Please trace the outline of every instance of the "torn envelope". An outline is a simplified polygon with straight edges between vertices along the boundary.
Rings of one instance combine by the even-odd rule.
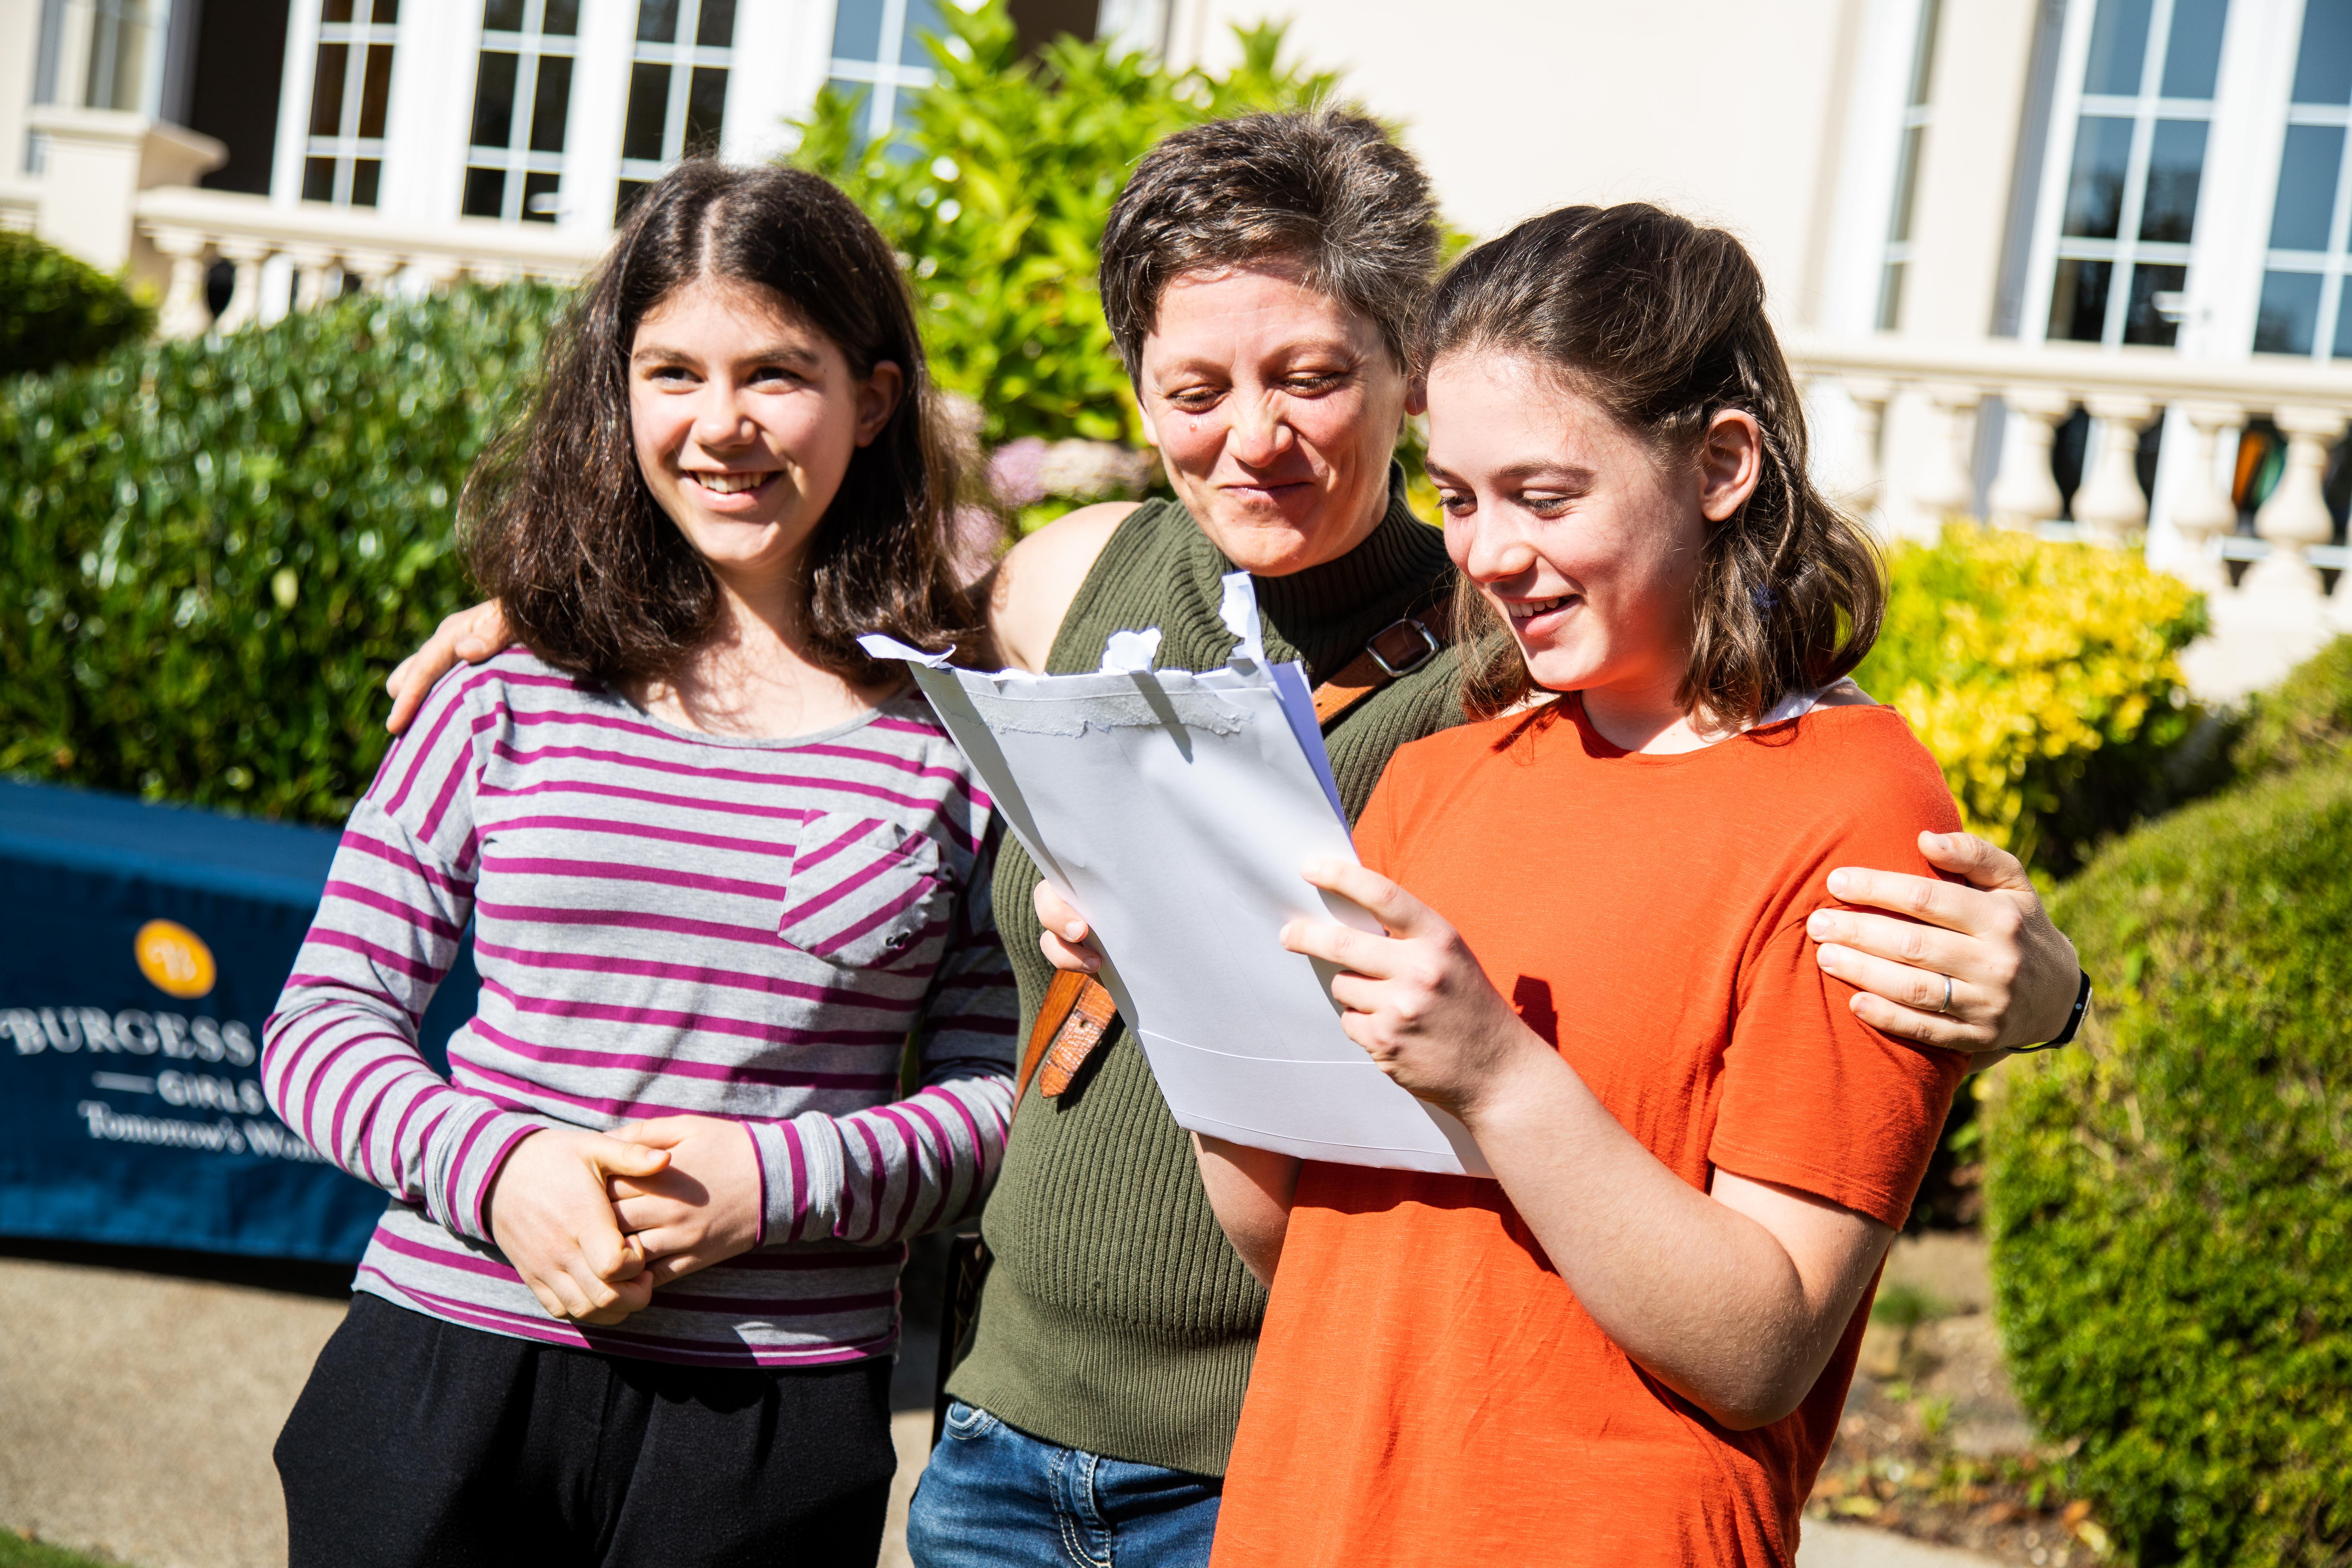
[[[1302,670],[1266,660],[1248,575],[1227,577],[1223,617],[1242,641],[1226,668],[1204,672],[1152,671],[1158,630],[1115,633],[1097,674],[1056,677],[968,671],[881,637],[860,639],[873,656],[903,658],[1045,877],[1087,917],[1106,959],[1101,977],[1141,1046],[1177,1122],[1189,1130],[1315,1160],[1450,1173],[1490,1174],[1461,1123],[1395,1086],[1343,1032],[1328,989],[1328,967],[1283,949],[1277,933],[1288,919],[1313,915],[1379,930],[1363,910],[1318,892],[1299,874],[1310,857],[1355,857]]]

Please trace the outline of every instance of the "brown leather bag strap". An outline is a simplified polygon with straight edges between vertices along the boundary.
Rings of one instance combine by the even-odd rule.
[[[1058,1099],[1118,1016],[1115,1002],[1097,979],[1076,972],[1056,971],[1027,1041],[1017,1081],[1014,1105],[1017,1109],[1034,1077],[1045,1098]],[[1391,681],[1416,671],[1440,653],[1446,644],[1444,622],[1434,611],[1427,611],[1398,620],[1372,635],[1357,657],[1313,692],[1318,722],[1324,729]]]

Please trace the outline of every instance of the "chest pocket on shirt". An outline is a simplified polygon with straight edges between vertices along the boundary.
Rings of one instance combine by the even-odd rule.
[[[803,825],[788,879],[777,934],[782,941],[829,963],[852,968],[883,967],[910,962],[944,939],[955,889],[951,878],[942,866],[939,845],[929,837],[877,818],[847,813],[822,816]]]

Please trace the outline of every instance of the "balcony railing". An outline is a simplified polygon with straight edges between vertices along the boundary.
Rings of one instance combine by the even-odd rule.
[[[195,336],[209,331],[232,331],[263,319],[263,268],[273,258],[284,258],[295,270],[291,309],[308,309],[318,303],[327,284],[339,276],[375,289],[400,276],[436,288],[467,278],[489,284],[528,275],[567,281],[584,272],[604,250],[605,237],[575,237],[548,226],[461,218],[428,227],[403,227],[365,210],[311,204],[281,206],[261,197],[179,186],[159,186],[139,192],[135,207],[137,228],[171,263],[171,277],[158,323],[166,336]],[[236,278],[226,304],[215,317],[206,304],[206,279],[215,260],[230,262]]]
[[[2122,351],[1999,342],[1939,345],[1894,338],[1795,341],[1789,345],[1793,368],[1811,384],[1841,388],[1855,410],[1856,471],[1846,487],[1850,502],[1867,510],[1881,495],[1880,426],[1891,401],[1907,395],[1923,398],[1934,419],[1923,469],[1905,475],[1912,507],[1929,515],[1976,515],[1980,509],[1973,460],[1980,413],[1996,397],[2009,415],[1997,472],[1983,496],[1982,513],[1994,525],[2044,531],[2070,513],[2076,538],[2118,546],[2137,542],[2149,520],[2149,503],[2136,469],[2142,433],[2168,408],[2179,408],[2194,445],[2168,507],[2168,521],[2182,542],[2166,564],[2209,595],[2216,635],[2190,658],[2192,679],[2210,695],[2233,697],[2275,678],[2333,635],[2352,630],[2352,551],[2334,542],[2336,524],[2324,491],[2329,457],[2352,423],[2352,367],[2265,356],[2243,363],[2198,363],[2162,351]],[[2239,534],[2239,506],[2221,477],[2222,447],[2256,418],[2267,418],[2285,440],[2284,470],[2253,518],[2253,536]],[[2071,507],[2058,484],[2052,454],[2059,427],[2079,408],[2094,422]],[[2231,563],[2249,563],[2233,583]]]

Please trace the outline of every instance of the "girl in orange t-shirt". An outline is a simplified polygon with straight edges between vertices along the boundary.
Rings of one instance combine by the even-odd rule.
[[[1765,316],[1760,275],[1730,236],[1639,205],[1555,211],[1475,250],[1440,284],[1421,331],[1434,479],[1466,591],[1510,628],[1468,661],[1472,723],[1401,751],[1358,829],[1366,866],[1313,865],[1307,880],[1371,910],[1389,935],[1302,921],[1286,943],[1334,965],[1346,1029],[1397,1081],[1467,1125],[1496,1181],[1266,1160],[1257,1190],[1210,1189],[1238,1247],[1261,1268],[1280,1263],[1223,1502],[1217,1568],[1326,1563],[1773,1564],[1793,1560],[1801,1507],[1834,1431],[1881,1261],[1911,1202],[1967,1058],[1906,1047],[1868,1027],[1805,951],[1808,919],[1835,900],[1831,868],[1856,861],[1929,871],[1917,839],[1958,826],[1937,768],[1898,718],[1840,680],[1865,654],[1881,619],[1880,575],[1869,539],[1811,489],[1798,391]]]

